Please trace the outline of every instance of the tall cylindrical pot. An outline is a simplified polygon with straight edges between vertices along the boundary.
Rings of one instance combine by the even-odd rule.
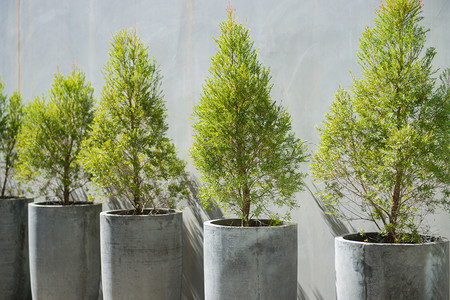
[[[360,234],[351,234],[335,238],[335,259],[337,300],[352,299],[394,299],[449,300],[449,241],[442,239],[435,242],[416,244],[397,244],[375,243],[360,241]],[[372,236],[377,233],[367,233]]]
[[[27,227],[28,221],[28,204],[34,199],[26,198],[1,198],[0,201],[0,298],[5,300],[14,299],[31,299],[29,272],[28,247],[28,231]]]
[[[204,223],[204,274],[205,300],[245,299],[249,300],[256,299],[274,299],[293,300],[297,298],[297,224],[284,222],[277,226],[239,227],[240,220],[232,219],[208,221]],[[229,224],[238,224],[235,227]]]
[[[29,208],[29,238],[30,260],[30,273],[32,294],[33,300],[62,300],[89,300],[98,299],[100,276],[100,261],[99,216],[103,205],[95,203],[87,203],[64,206],[60,205],[40,203],[30,203]]]
[[[142,299],[157,299],[161,300],[170,299],[179,300],[181,296],[182,264],[182,212],[169,209],[165,214],[147,215],[124,215],[122,211],[110,211],[101,213],[101,244],[102,278],[103,295],[105,300]]]

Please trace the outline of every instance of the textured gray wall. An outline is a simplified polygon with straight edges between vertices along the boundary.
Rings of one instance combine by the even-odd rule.
[[[5,82],[8,94],[18,87],[26,100],[48,91],[58,66],[62,72],[68,72],[74,62],[83,68],[99,97],[103,81],[101,70],[107,59],[111,34],[126,26],[136,27],[141,37],[145,39],[161,67],[169,117],[169,133],[177,146],[182,157],[189,161],[191,171],[195,173],[188,155],[188,147],[192,144],[190,112],[198,99],[216,46],[212,37],[219,34],[219,22],[226,18],[227,0],[15,0],[0,0],[0,75]],[[236,7],[239,20],[247,23],[252,39],[260,50],[260,59],[266,66],[270,66],[274,84],[273,97],[287,106],[293,117],[293,127],[299,137],[307,141],[313,150],[318,140],[315,125],[320,123],[339,85],[347,87],[350,82],[349,69],[357,75],[356,52],[358,48],[358,38],[366,25],[372,25],[375,7],[379,6],[380,0],[233,0],[231,4]],[[293,213],[293,219],[299,223],[299,299],[333,299],[335,294],[333,264],[333,234],[343,232],[346,228],[335,220],[324,217],[320,208],[307,191],[296,196],[301,207]],[[187,233],[185,241],[187,248],[185,266],[185,282],[184,291],[187,298],[202,298],[201,257],[201,221],[221,214],[217,212],[202,212],[192,200],[185,213]],[[438,53],[434,61],[435,67],[450,67],[450,0],[424,0],[424,24],[432,29],[428,36],[428,44],[434,46]],[[450,237],[450,223],[448,214],[438,213],[428,218],[431,229],[437,234]],[[362,225],[354,223],[353,227],[357,228]]]

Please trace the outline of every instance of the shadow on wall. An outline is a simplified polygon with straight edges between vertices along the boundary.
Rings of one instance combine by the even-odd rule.
[[[324,203],[322,197],[316,196],[315,192],[319,191],[317,187],[312,183],[311,183],[315,191],[314,193],[309,186],[305,184],[307,189],[313,198],[321,212],[321,214],[331,233],[334,237],[346,234],[354,231],[354,227],[350,226],[350,230],[344,223],[335,216],[326,213],[327,209]],[[310,300],[305,291],[302,287],[300,283],[298,283],[297,288],[297,300]],[[315,300],[323,300],[324,298],[320,292],[314,287],[313,294]]]
[[[212,205],[210,209],[204,209],[198,196],[199,186],[196,179],[189,179],[191,195],[187,200],[187,207],[184,211],[183,246],[183,268],[182,291],[182,299],[190,299],[195,300],[200,299],[204,299],[203,246],[203,222],[207,220],[223,218],[223,214],[220,209]]]
[[[326,213],[327,209],[321,197],[316,196],[315,192],[319,191],[317,187],[312,182],[312,186],[314,187],[315,193],[310,189],[308,185],[305,185],[307,189],[313,198],[320,210],[321,210],[322,216],[329,228],[331,233],[334,237],[346,234],[356,230],[350,225],[350,229],[339,219],[335,216]]]
[[[309,300],[309,298],[306,294],[306,293],[300,284],[301,283],[297,283],[297,300]]]
[[[297,285],[297,300],[310,300],[305,291],[300,284],[299,282]],[[324,300],[324,298],[321,294],[317,289],[314,289],[313,293],[315,298],[313,299],[318,300]]]

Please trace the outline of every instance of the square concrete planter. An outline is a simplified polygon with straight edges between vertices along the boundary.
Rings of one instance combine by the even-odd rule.
[[[1,198],[0,201],[0,298],[5,300],[22,299],[31,299],[31,295],[29,273],[28,244],[28,204],[34,199],[26,198]]]
[[[67,300],[98,299],[100,278],[100,241],[99,218],[102,208],[102,204],[92,203],[85,203],[73,205],[50,205],[44,202],[29,204],[29,234],[30,268],[31,285],[33,300]]]
[[[241,220],[234,219],[208,221],[204,223],[204,272],[205,300],[246,299],[246,300],[269,299],[297,300],[297,223],[286,223],[276,226],[240,227]],[[261,222],[268,222],[266,219]]]
[[[176,300],[181,299],[182,262],[182,212],[168,209],[166,214],[146,215],[122,215],[123,210],[101,212],[101,263],[103,294],[105,300],[141,299]]]
[[[395,244],[362,242],[359,234],[351,234],[335,238],[336,291],[338,300],[355,299],[394,299],[449,300],[449,241],[442,239],[433,242],[418,244]],[[377,233],[366,233],[369,235]]]

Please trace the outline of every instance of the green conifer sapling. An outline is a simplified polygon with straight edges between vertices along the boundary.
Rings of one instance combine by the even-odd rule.
[[[361,67],[362,79],[353,78],[353,83],[349,90],[339,89],[323,124],[319,129],[321,140],[313,159],[312,174],[325,184],[324,198],[331,211],[347,217],[374,221],[388,242],[398,242],[402,240],[418,241],[418,227],[424,215],[439,206],[449,209],[448,196],[450,152],[449,147],[449,72],[445,71],[442,76],[442,84],[437,86],[432,61],[436,53],[434,48],[424,49],[427,30],[419,23],[423,19],[421,12],[423,3],[418,0],[386,0],[376,12],[374,28],[367,27],[360,39],[360,49],[357,60]]]
[[[114,35],[108,61],[104,70],[105,83],[98,109],[96,111],[91,136],[85,143],[80,158],[85,168],[93,175],[92,179],[98,185],[107,189],[111,194],[127,200],[134,208],[132,214],[143,214],[145,208],[152,208],[149,213],[159,213],[155,206],[159,205],[174,208],[176,199],[188,192],[185,171],[185,163],[177,157],[175,146],[166,135],[168,127],[165,121],[166,109],[161,90],[161,76],[154,58],[149,57],[148,47],[142,42],[135,31],[124,29]]]
[[[83,186],[88,179],[76,157],[81,149],[82,142],[88,135],[88,130],[93,118],[93,108],[94,104],[93,89],[82,71],[74,67],[69,75],[65,76],[58,71],[55,75],[52,87],[49,91],[48,100],[43,96],[36,98],[25,106],[25,118],[18,137],[18,176],[25,181],[32,181],[42,182],[41,191],[48,196],[50,191],[64,205],[71,205],[70,196],[73,191]]]
[[[297,139],[291,129],[291,118],[287,111],[273,101],[270,94],[272,88],[270,72],[257,59],[257,51],[254,47],[247,28],[237,22],[232,9],[229,9],[228,20],[221,22],[221,35],[216,41],[218,49],[211,60],[210,75],[204,84],[200,102],[194,109],[194,143],[190,153],[195,165],[200,172],[203,184],[200,195],[205,205],[213,198],[222,207],[229,210],[241,218],[242,226],[248,226],[251,219],[258,218],[263,214],[269,214],[269,206],[285,206],[291,210],[296,204],[293,194],[302,189],[304,174],[298,170],[301,163],[306,160],[306,150],[301,140]]]
[[[0,198],[6,197],[6,190],[8,181],[11,176],[14,169],[17,158],[16,146],[18,133],[22,123],[23,115],[23,111],[22,98],[18,91],[15,91],[10,98],[3,94],[3,84],[0,79],[0,152],[2,159],[2,163],[4,167],[3,180],[1,187],[1,193]]]

